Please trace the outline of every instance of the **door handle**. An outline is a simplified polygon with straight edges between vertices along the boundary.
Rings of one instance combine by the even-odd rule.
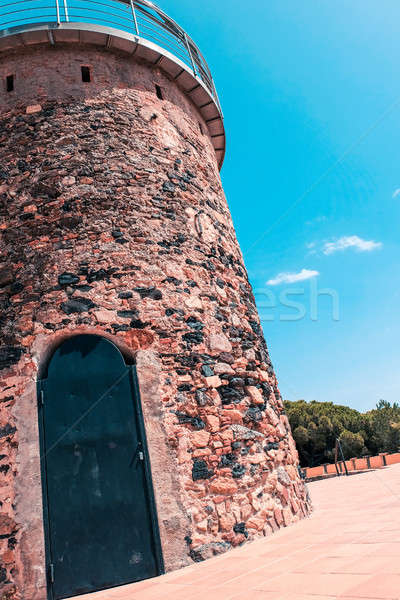
[[[131,467],[135,464],[137,460],[142,461],[144,461],[144,457],[143,446],[141,442],[138,442],[138,443],[129,466]]]

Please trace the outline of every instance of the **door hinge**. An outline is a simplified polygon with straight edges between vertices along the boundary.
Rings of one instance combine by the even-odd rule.
[[[39,406],[40,407],[44,406],[44,392],[42,388],[39,392],[38,398],[38,402]]]
[[[54,584],[55,580],[54,565],[52,562],[49,566],[49,575],[50,583],[53,584]]]

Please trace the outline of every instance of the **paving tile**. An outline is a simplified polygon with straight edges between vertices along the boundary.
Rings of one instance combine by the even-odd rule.
[[[372,577],[366,578],[359,584],[346,590],[346,594],[348,597],[381,599],[388,600],[386,599],[400,600],[400,575],[377,574]]]
[[[356,558],[362,556],[370,554],[375,554],[379,553],[382,549],[383,544],[352,543],[345,543],[343,544],[333,544],[328,547],[326,554],[330,556]]]
[[[325,574],[315,573],[312,575],[308,574],[290,573],[283,576],[272,578],[259,587],[267,591],[272,591],[292,593],[298,592],[302,593],[320,595],[338,595],[363,582],[365,578],[363,575],[343,574]]]
[[[243,591],[232,591],[228,588],[224,589],[226,590],[221,590],[222,594],[218,595],[215,595],[215,600],[281,600],[287,600],[287,594],[277,594],[276,592],[272,592],[253,590],[248,590],[244,595]],[[202,600],[210,600],[210,596],[208,596]],[[226,596],[223,594],[229,594]],[[310,598],[307,600],[311,600]]]

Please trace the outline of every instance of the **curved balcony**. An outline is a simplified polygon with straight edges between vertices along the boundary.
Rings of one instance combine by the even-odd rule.
[[[220,166],[222,166],[225,153],[225,134],[221,107],[210,70],[199,48],[181,27],[154,4],[147,0],[0,0],[0,52],[34,44],[80,43],[100,45],[110,49],[127,52],[163,69],[193,101],[206,121]]]

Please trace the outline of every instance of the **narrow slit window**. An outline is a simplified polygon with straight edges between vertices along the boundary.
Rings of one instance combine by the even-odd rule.
[[[162,88],[159,85],[155,84],[156,94],[159,99],[162,100],[164,99],[163,94]]]
[[[204,135],[204,132],[203,127],[200,121],[199,123],[199,129],[201,134]]]
[[[14,89],[14,75],[8,75],[6,78],[6,88],[7,92],[12,92]]]
[[[91,82],[91,75],[90,68],[87,66],[81,66],[82,83],[83,82],[87,83]]]

